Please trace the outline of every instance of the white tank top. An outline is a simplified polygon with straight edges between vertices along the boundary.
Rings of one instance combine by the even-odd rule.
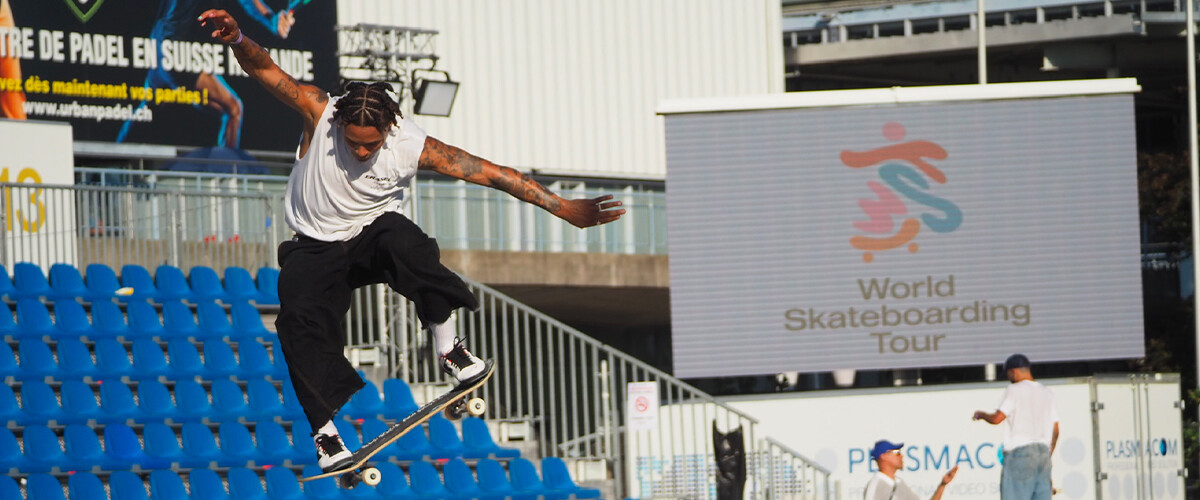
[[[358,235],[364,227],[386,212],[404,213],[402,203],[405,189],[416,172],[427,134],[410,120],[398,119],[397,126],[391,128],[380,150],[365,162],[358,161],[348,149],[343,137],[342,128],[334,122],[333,114],[336,98],[330,98],[318,122],[306,154],[301,159],[297,148],[297,158],[289,178],[285,195],[286,224],[295,232],[321,241],[346,241]]]

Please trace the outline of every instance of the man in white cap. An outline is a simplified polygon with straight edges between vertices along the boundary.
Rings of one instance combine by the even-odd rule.
[[[878,471],[869,481],[864,491],[864,500],[920,500],[919,496],[896,474],[899,470],[903,469],[903,443],[895,443],[885,440],[879,440],[874,445],[871,454],[877,465]],[[954,479],[958,468],[957,464],[945,474],[930,500],[940,500],[947,485]]]
[[[1013,354],[1005,361],[1004,368],[1010,383],[1006,388],[1004,395],[994,412],[976,411],[972,420],[983,420],[994,425],[1005,423],[1003,443],[1003,464],[1000,487],[1002,500],[1050,500],[1052,493],[1050,457],[1054,450],[1059,434],[1059,420],[1052,391],[1033,379],[1030,360],[1024,354]]]

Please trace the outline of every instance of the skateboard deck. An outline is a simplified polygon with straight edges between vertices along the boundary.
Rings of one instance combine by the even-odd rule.
[[[482,386],[494,373],[494,360],[487,360],[485,372],[475,381],[461,384],[428,402],[400,421],[392,425],[385,431],[363,445],[352,453],[352,463],[340,469],[312,476],[300,478],[299,482],[304,482],[341,475],[339,482],[343,487],[353,487],[362,478],[360,469],[378,452],[429,419],[434,415],[463,400],[468,394]],[[378,483],[378,471],[375,471],[375,478],[368,477],[368,484]]]

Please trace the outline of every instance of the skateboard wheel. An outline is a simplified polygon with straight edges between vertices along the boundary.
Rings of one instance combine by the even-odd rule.
[[[465,410],[460,403],[446,407],[443,413],[444,417],[452,421],[459,420],[462,416]]]
[[[487,404],[485,400],[481,398],[473,398],[466,403],[466,412],[473,416],[480,417],[487,411]]]
[[[375,486],[379,484],[382,478],[379,470],[373,467],[365,470],[362,473],[363,482],[370,486]]]

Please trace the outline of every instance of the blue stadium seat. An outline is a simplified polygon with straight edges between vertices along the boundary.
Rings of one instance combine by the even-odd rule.
[[[110,463],[121,464],[123,469],[137,465],[143,468],[170,468],[172,462],[155,458],[145,451],[137,435],[132,428],[124,424],[110,424],[105,426],[103,434],[105,452]],[[165,427],[162,423],[149,423],[143,430],[143,434],[146,438],[145,448],[149,449],[151,445],[150,439],[151,433],[150,426],[157,425]]]
[[[22,497],[20,487],[14,478],[8,475],[0,475],[0,498],[20,500]],[[61,485],[60,487],[59,493],[61,497]]]
[[[215,413],[210,403],[208,395],[202,386],[194,380],[180,380],[175,383],[174,391],[177,414],[176,421],[187,422],[201,422],[214,417]]]
[[[496,497],[486,496],[477,483],[469,466],[459,457],[446,462],[443,466],[444,485],[452,494],[451,498],[467,500],[476,499],[495,500],[504,500]]]
[[[402,460],[420,460],[426,457],[436,457],[438,454],[431,444],[424,427],[422,426],[413,429],[396,440],[394,444],[398,449],[396,457]]]
[[[305,460],[292,445],[285,430],[279,423],[271,421],[261,421],[255,424],[255,441],[259,456],[263,459],[264,463],[279,465],[285,465],[289,462],[294,464],[310,462],[313,458]]]
[[[154,340],[146,338],[140,338],[132,341],[132,364],[139,380],[151,380],[169,376],[172,372],[162,347]]]
[[[456,430],[453,423],[440,414],[435,414],[428,422],[429,440],[435,451],[434,458],[448,458],[461,457],[465,452],[465,447]]]
[[[46,377],[58,377],[59,373],[58,366],[48,345],[41,340],[33,339],[22,339],[18,345],[19,367],[19,378],[26,380],[42,380]]]
[[[221,339],[208,339],[203,342],[203,354],[205,367],[208,372],[205,378],[211,378],[235,376],[239,374],[239,368],[237,360],[230,345]]]
[[[99,406],[95,393],[91,387],[82,381],[78,380],[67,380],[60,385],[61,403],[64,414],[64,420],[59,424],[86,423],[90,420],[101,421],[104,416]]]
[[[142,301],[132,301],[127,304],[127,320],[131,335],[138,338],[158,338],[166,341],[167,334],[159,318],[158,313],[150,303]]]
[[[313,432],[306,418],[302,418],[297,420],[292,421],[289,434],[296,453],[303,460],[299,463],[307,463],[316,464],[317,460],[315,446],[312,436]]]
[[[543,483],[547,489],[564,498],[573,497],[579,499],[592,499],[600,497],[600,491],[596,489],[579,487],[571,478],[567,467],[561,457],[549,456],[542,459],[542,467]]]
[[[132,288],[133,293],[126,296],[118,296],[118,300],[129,301],[137,300],[142,301],[148,299],[157,302],[162,302],[156,285],[148,270],[141,266],[137,265],[126,265],[121,268],[121,274],[120,278],[122,287]]]
[[[178,417],[177,412],[168,388],[160,382],[155,380],[146,380],[138,383],[137,389],[138,397],[137,401],[140,421],[145,422],[174,420]]]
[[[88,317],[81,304],[73,300],[63,300],[54,304],[54,323],[56,332],[52,335],[57,338],[86,337],[93,337],[95,334],[89,321]]]
[[[0,266],[0,296],[6,296],[12,299],[16,299],[13,295],[15,288],[10,277],[7,270],[4,266]]]
[[[481,459],[476,464],[476,472],[478,476],[478,483],[481,490],[489,497],[497,496],[503,498],[511,498],[515,500],[537,500],[537,494],[519,494],[510,483],[507,473],[499,462],[489,459]]]
[[[16,288],[9,296],[18,299],[38,299],[50,295],[51,289],[46,277],[39,266],[26,262],[22,262],[14,264],[14,271],[13,282]]]
[[[266,491],[271,500],[306,500],[306,497],[301,489],[300,484],[295,474],[290,469],[283,467],[273,467],[265,471]]]
[[[15,354],[9,344],[4,343],[0,350],[0,378],[6,384],[10,384],[18,376],[20,368],[17,362]]]
[[[145,468],[171,468],[175,466],[184,467],[196,466],[198,462],[194,464],[184,453],[174,430],[166,424],[161,422],[149,422],[143,427],[144,455],[141,463],[146,463]],[[137,437],[133,436],[135,446]]]
[[[260,296],[256,302],[260,304],[279,305],[278,288],[278,284],[279,270],[265,267],[258,270],[256,281]]]
[[[149,475],[149,481],[151,498],[155,500],[191,500],[180,477],[174,471],[158,469],[159,470],[152,470]]]
[[[277,416],[285,420],[291,420],[304,417],[303,413],[297,414],[288,412],[283,405],[281,396],[279,392],[270,381],[260,378],[252,378],[247,382],[246,397],[249,406],[247,417],[258,422],[273,420]]]
[[[228,471],[228,481],[230,497],[240,500],[268,500],[261,481],[256,473],[244,467],[234,467]]]
[[[364,387],[352,395],[351,399],[344,405],[339,414],[351,419],[373,419],[382,414],[384,409],[383,402],[380,398],[378,388],[369,380],[364,380]]]
[[[197,321],[202,335],[206,337],[219,337],[234,336],[234,332],[224,308],[214,302],[200,302],[197,306]]]
[[[285,410],[285,414],[298,414],[303,415],[303,410],[298,401],[297,396],[291,382],[290,378],[284,378],[281,389],[281,393]],[[304,420],[302,418],[298,420]]]
[[[208,465],[190,465],[194,467],[201,467],[214,465],[229,466],[230,462],[226,460],[208,426],[197,422],[187,422],[182,425],[182,448],[189,461],[205,463]]]
[[[105,423],[126,423],[132,420],[142,422],[146,421],[138,407],[132,391],[128,385],[114,381],[100,385],[99,392],[100,407],[102,411],[102,415],[99,420]]]
[[[486,423],[483,419],[474,417],[466,417],[461,422],[463,443],[465,447],[464,457],[470,459],[497,458],[514,458],[520,456],[520,450],[515,448],[500,447],[494,440]]]
[[[44,304],[40,300],[30,299],[18,300],[17,307],[17,327],[12,336],[18,338],[38,338],[55,335],[57,331]]]
[[[31,474],[26,478],[27,500],[65,500],[62,485],[59,479],[51,475],[42,473]],[[18,491],[17,496],[13,497],[4,496],[5,499],[14,498],[20,500],[21,497]]]
[[[413,492],[425,498],[433,498],[446,499],[454,496],[446,488],[442,482],[436,469],[429,462],[420,461],[410,464],[409,471],[409,475]]]
[[[261,313],[253,306],[246,302],[234,302],[231,307],[231,312],[233,331],[234,336],[240,338],[258,338],[273,339],[275,334],[266,329],[262,321]]]
[[[377,419],[366,419],[362,425],[362,435],[364,443],[368,442],[385,432],[390,426],[386,423]],[[413,457],[406,455],[400,447],[397,442],[393,442],[383,449],[378,452],[376,456],[381,460],[391,458],[403,461],[418,460],[422,457]],[[419,429],[415,429],[409,432],[419,431]]]
[[[194,266],[189,271],[189,277],[188,279],[193,295],[197,301],[218,301],[228,302],[228,296],[218,274],[212,268],[205,266]]]
[[[16,396],[9,384],[0,385],[0,427],[4,428],[17,426],[19,424],[24,424],[26,420],[17,400]]]
[[[110,494],[110,500],[149,500],[145,484],[139,476],[129,471],[116,471],[109,476]]]
[[[26,460],[22,451],[21,446],[17,439],[9,428],[0,428],[0,470],[7,474],[11,475],[20,470],[26,470]]]
[[[250,408],[246,401],[245,396],[238,384],[231,379],[217,379],[212,382],[210,389],[213,408],[216,420],[223,422],[244,420],[251,421]]]
[[[86,269],[85,283],[87,287],[90,300],[100,300],[114,297],[116,292],[121,286],[113,269],[104,264],[89,264]]]
[[[303,490],[307,499],[312,500],[343,500],[344,498],[337,484],[337,479],[333,477],[328,477],[322,479],[310,481],[303,483]],[[306,465],[302,471],[302,475],[306,477],[321,474],[320,468],[315,465]]]
[[[521,495],[546,495],[549,493],[539,477],[536,469],[532,462],[524,458],[516,458],[508,462],[511,485]]]
[[[215,471],[208,469],[200,469],[190,471],[188,481],[191,494],[191,500],[230,500],[230,496],[227,494],[222,480]]]
[[[71,424],[65,428],[63,438],[63,447],[66,458],[64,469],[72,471],[93,472],[98,469],[111,470],[120,470],[125,463],[117,461],[110,462],[105,454],[95,430],[86,425],[78,424]]]
[[[226,293],[226,300],[233,303],[240,302],[257,301],[260,295],[255,283],[248,270],[240,267],[227,267],[224,272],[224,289]]]
[[[59,422],[65,421],[65,414],[59,405],[58,400],[52,388],[44,382],[32,380],[23,382],[21,387],[20,396],[23,412],[27,418],[39,420],[44,423]]]
[[[377,488],[385,499],[392,500],[418,500],[422,498],[415,493],[410,487],[408,479],[403,471],[395,464],[387,462],[382,462],[375,465],[381,474],[381,485],[385,485],[385,488]]]
[[[274,364],[269,353],[263,345],[256,341],[248,340],[239,342],[238,364],[241,375],[251,377],[269,377],[280,380],[287,376],[286,365],[278,365]]]
[[[260,467],[264,465],[281,465],[281,462],[269,462],[259,451],[249,430],[241,423],[229,421],[220,424],[218,428],[218,436],[219,448],[224,456],[225,463],[231,466],[251,466]]]
[[[86,287],[82,276],[77,268],[71,265],[60,263],[51,265],[49,272],[49,283],[51,290],[48,297],[55,301],[66,299],[72,299],[81,298],[88,301],[92,300],[91,292]]]
[[[181,302],[177,301],[168,301],[163,303],[163,325],[169,338],[200,338],[201,332],[196,323],[195,317],[189,307]]]
[[[97,379],[99,373],[98,368],[95,366],[90,349],[79,338],[62,338],[57,341],[56,349],[57,351],[59,376],[64,380],[85,380],[89,378]]]
[[[344,443],[348,450],[356,450],[360,448],[362,443],[358,432],[355,428],[354,425],[347,421],[339,419],[335,419],[334,423]]]
[[[155,273],[155,284],[157,288],[159,298],[164,301],[169,300],[184,300],[190,302],[195,302],[195,296],[188,283],[183,273],[178,267],[163,265],[156,268]]]
[[[14,339],[20,336],[17,325],[13,317],[13,311],[9,308],[7,304],[0,304],[0,335],[3,335],[6,339]]]
[[[384,394],[384,405],[383,416],[389,419],[400,420],[415,412],[419,407],[415,401],[410,387],[404,380],[398,379],[386,379],[383,384]]]
[[[134,336],[134,331],[130,329],[126,322],[125,314],[120,309],[118,305],[110,301],[95,301],[91,303],[92,327],[94,334],[102,338],[124,338],[128,339]]]
[[[23,431],[24,452],[27,461],[24,472],[66,472],[66,469],[61,468],[67,461],[58,437],[53,430],[43,425],[26,425]]]
[[[99,376],[102,380],[119,380],[125,377],[136,378],[141,378],[141,374],[137,373],[132,364],[129,353],[125,346],[115,339],[99,339],[94,344],[94,348]]]
[[[97,476],[90,473],[78,473],[67,477],[69,497],[71,500],[88,499],[98,499],[102,500],[108,497],[104,485]]]
[[[177,338],[167,341],[167,352],[170,369],[168,377],[173,380],[180,380],[191,379],[207,372],[199,353],[194,344],[189,340]]]

